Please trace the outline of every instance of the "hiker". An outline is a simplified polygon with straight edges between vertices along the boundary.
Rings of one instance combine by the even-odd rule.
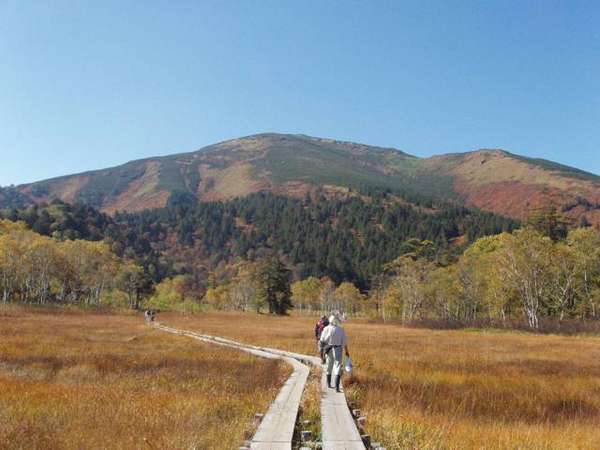
[[[319,352],[323,365],[325,362],[325,357],[323,353],[323,347],[320,341],[321,335],[325,327],[329,325],[329,321],[326,315],[323,315],[320,319],[315,326],[315,337],[317,345],[317,351]]]
[[[341,326],[340,320],[337,315],[332,315],[329,319],[329,325],[325,327],[321,335],[320,340],[326,358],[327,366],[326,370],[328,387],[331,388],[332,375],[335,375],[335,387],[337,392],[340,392],[340,384],[342,373],[342,364],[343,360],[342,351],[343,349],[347,358],[350,357],[347,344],[347,337],[345,331]]]
[[[316,324],[314,332],[315,332],[315,338],[317,342],[318,344],[323,330],[329,323],[328,319],[326,315],[323,315]]]
[[[156,312],[153,310],[149,309],[144,312],[145,321],[149,323],[154,322],[156,316]]]

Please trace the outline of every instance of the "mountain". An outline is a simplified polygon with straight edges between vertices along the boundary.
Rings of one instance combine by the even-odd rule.
[[[548,161],[527,158],[500,150],[482,150],[424,158],[415,157],[399,150],[299,135],[266,133],[222,142],[193,152],[133,161],[116,167],[55,178],[0,191],[0,208],[13,204],[42,203],[57,198],[67,202],[83,202],[110,214],[120,211],[136,211],[164,206],[173,201],[182,199],[206,201],[227,200],[263,191],[300,198],[320,189],[333,195],[372,189],[392,191],[409,200],[455,202],[523,220],[537,208],[552,204],[573,218],[600,225],[600,176]]]

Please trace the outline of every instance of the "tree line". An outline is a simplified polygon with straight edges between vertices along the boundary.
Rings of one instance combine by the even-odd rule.
[[[141,267],[130,261],[125,261],[114,254],[104,242],[95,242],[83,240],[60,240],[44,236],[32,231],[22,222],[13,222],[6,220],[0,220],[0,290],[2,302],[6,303],[10,301],[33,304],[66,303],[88,306],[99,306],[112,303],[116,299],[120,298],[134,308],[139,306],[145,292],[149,292],[150,286]]]
[[[201,271],[181,263],[186,258],[194,262],[195,251],[203,258],[206,244],[217,246],[217,242],[203,239],[223,237],[224,233],[205,233],[206,229],[195,230],[192,240],[201,246],[191,245],[174,260],[180,267],[155,280],[139,260],[139,254],[157,262],[184,247],[179,247],[187,235],[173,232],[166,224],[183,214],[177,207],[113,219],[86,207],[56,203],[45,209],[39,207],[10,213],[25,221],[0,220],[0,290],[3,302],[13,301],[42,304],[54,302],[92,305],[125,304],[133,308],[145,305],[163,309],[199,310],[204,308],[244,310],[285,314],[292,307],[301,312],[338,310],[407,323],[434,321],[463,326],[481,323],[508,325],[513,321],[524,320],[531,329],[539,329],[544,320],[597,320],[600,316],[600,231],[591,227],[575,228],[554,209],[538,213],[523,228],[515,230],[507,222],[507,231],[477,238],[454,259],[440,251],[440,240],[412,236],[398,243],[390,239],[390,246],[396,249],[396,257],[382,261],[381,268],[371,276],[367,290],[351,277],[337,279],[328,271],[306,272],[291,253],[284,250],[286,231],[278,230],[276,224],[294,229],[289,221],[309,213],[313,222],[327,227],[357,218],[333,215],[329,208],[337,208],[345,214],[356,205],[342,201],[329,206],[314,200],[278,203],[281,199],[273,196],[272,201],[285,208],[271,209],[271,215],[281,217],[268,221],[259,217],[270,214],[257,203],[241,203],[234,214],[222,203],[192,211],[205,221],[208,230],[219,225],[221,230],[238,228],[254,234],[264,227],[272,227],[264,245],[242,255],[235,252],[224,262],[200,260]],[[357,235],[370,227],[359,220],[349,229]],[[230,251],[235,245],[235,240],[226,239],[219,244]],[[303,205],[303,212],[294,209],[294,205]],[[154,215],[167,217],[153,221]],[[134,249],[123,244],[133,243]]]
[[[591,227],[571,230],[563,239],[555,240],[532,227],[526,227],[517,231],[479,239],[467,249],[455,264],[440,266],[419,252],[401,256],[385,266],[386,270],[379,275],[370,294],[371,304],[367,306],[383,319],[397,318],[405,322],[432,319],[462,325],[481,323],[505,325],[512,320],[525,320],[529,328],[539,329],[542,319],[551,319],[560,323],[568,319],[595,320],[599,319],[600,293],[600,233]],[[426,242],[420,246],[425,248],[430,244]]]
[[[371,289],[365,293],[348,280],[337,284],[329,277],[310,277],[293,281],[289,271],[278,258],[254,261],[240,259],[228,268],[195,304],[219,310],[231,309],[260,312],[266,305],[277,304],[275,300],[267,301],[269,291],[272,299],[285,299],[285,305],[280,309],[270,306],[269,312],[282,313],[293,307],[297,312],[313,314],[335,310],[343,311],[350,315],[359,315],[397,321],[407,324],[425,323],[457,327],[479,325],[507,327],[522,323],[534,330],[540,329],[545,320],[560,324],[570,321],[597,321],[600,317],[600,232],[592,227],[571,229],[561,238],[553,239],[531,225],[512,232],[481,238],[468,247],[455,263],[443,264],[435,260],[435,247],[431,241],[411,239],[404,244],[412,249],[388,263],[373,279]],[[193,291],[185,288],[186,277],[180,276],[159,284],[157,291],[164,291],[164,303],[156,305],[165,308],[181,307],[185,298],[192,303]],[[173,297],[175,292],[182,292],[181,297]]]
[[[455,263],[445,264],[436,261],[434,244],[429,240],[410,239],[404,243],[410,250],[385,265],[382,271],[373,278],[370,291],[364,292],[347,280],[338,284],[328,277],[309,277],[292,282],[289,289],[291,300],[296,311],[312,313],[339,310],[349,314],[362,315],[411,324],[422,322],[447,326],[491,325],[504,327],[522,323],[534,330],[540,329],[544,321],[561,324],[570,321],[597,321],[600,317],[600,231],[591,227],[566,230],[558,222],[550,230],[545,223],[537,223],[538,227],[531,224],[521,229],[479,239],[468,247]],[[261,310],[260,265],[249,261],[239,260],[223,282],[209,289],[203,299],[205,304],[217,309]]]
[[[436,243],[411,237],[402,243],[403,251],[398,257],[386,263],[372,279],[370,290],[364,291],[350,281],[336,282],[328,276],[299,278],[283,290],[297,311],[310,313],[335,310],[409,323],[424,322],[455,326],[468,326],[480,324],[506,326],[524,322],[531,329],[540,329],[544,320],[559,324],[569,321],[597,321],[600,317],[600,230],[590,227],[575,228],[554,208],[536,213],[523,228],[477,239],[454,262],[439,259]],[[218,309],[260,310],[264,303],[261,285],[263,262],[239,259],[214,278],[202,301],[205,305]],[[280,261],[279,268],[286,267]]]
[[[274,253],[281,254],[297,278],[328,277],[338,284],[344,281],[352,282],[362,290],[367,290],[374,275],[382,269],[383,265],[408,250],[404,244],[408,238],[430,239],[436,246],[436,258],[441,261],[454,261],[467,244],[482,236],[491,235],[518,228],[517,222],[497,215],[449,204],[436,205],[432,208],[412,205],[390,192],[373,191],[368,195],[357,192],[347,197],[331,197],[321,193],[301,199],[263,192],[226,202],[197,203],[190,196],[174,195],[167,207],[135,213],[118,213],[112,218],[87,205],[79,204],[70,205],[56,200],[48,204],[21,209],[13,208],[0,213],[6,219],[25,222],[33,231],[62,240],[69,239],[103,240],[117,256],[137,262],[154,283],[180,275],[191,278],[199,290],[207,290],[211,273],[217,273],[240,258],[253,261]]]

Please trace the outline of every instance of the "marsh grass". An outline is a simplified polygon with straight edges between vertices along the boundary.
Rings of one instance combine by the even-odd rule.
[[[596,449],[600,440],[600,338],[588,336],[535,335],[531,333],[477,330],[462,331],[417,329],[352,320],[346,326],[350,341],[350,349],[355,367],[355,379],[346,383],[348,395],[367,416],[366,432],[389,449]],[[163,318],[169,324],[261,345],[278,347],[304,353],[315,353],[312,331],[316,319],[297,316],[273,317],[251,314],[214,313],[188,317],[171,315]]]
[[[301,431],[307,430],[312,432],[313,442],[321,441],[321,422],[320,411],[321,389],[321,370],[317,368],[311,368],[310,374],[305,387],[302,398],[299,411],[294,438],[293,448],[298,449],[302,447],[312,448],[308,444],[301,442]],[[304,424],[305,420],[310,423]]]
[[[47,449],[112,448],[143,449],[174,448],[219,449],[236,448],[253,434],[253,417],[256,412],[265,412],[291,370],[280,362],[256,358],[239,351],[211,346],[183,337],[169,335],[146,326],[141,316],[104,314],[67,310],[38,310],[18,308],[0,308],[0,449]]]

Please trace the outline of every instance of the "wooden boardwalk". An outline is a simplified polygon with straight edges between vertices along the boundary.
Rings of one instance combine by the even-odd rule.
[[[294,370],[280,391],[274,402],[270,406],[267,412],[257,430],[251,442],[250,448],[260,450],[279,450],[290,449],[302,394],[309,374],[309,368],[305,365],[292,358],[282,358],[293,366]]]
[[[306,364],[310,364],[322,369],[321,388],[321,403],[320,407],[322,440],[323,450],[366,450],[363,442],[348,406],[344,392],[338,393],[333,389],[327,388],[326,374],[324,369],[321,364],[321,360],[317,357],[274,349],[261,347],[252,347],[298,360]]]
[[[179,330],[162,325],[155,325],[160,329],[168,332],[186,336],[206,342],[242,350],[260,357],[283,359],[293,367],[293,372],[284,385],[262,420],[250,444],[250,449],[263,450],[291,450],[293,435],[299,407],[302,395],[309,373],[308,364],[321,368],[321,361],[317,357],[263,347],[254,346],[234,341],[228,339]],[[366,450],[349,409],[344,392],[338,393],[333,389],[326,388],[326,376],[323,369],[321,384],[321,401],[322,445],[323,450]]]
[[[338,393],[333,389],[328,388],[327,384],[325,371],[323,371],[321,383],[321,412],[322,432],[323,450],[364,450],[365,447],[362,440],[348,406],[344,392]]]

